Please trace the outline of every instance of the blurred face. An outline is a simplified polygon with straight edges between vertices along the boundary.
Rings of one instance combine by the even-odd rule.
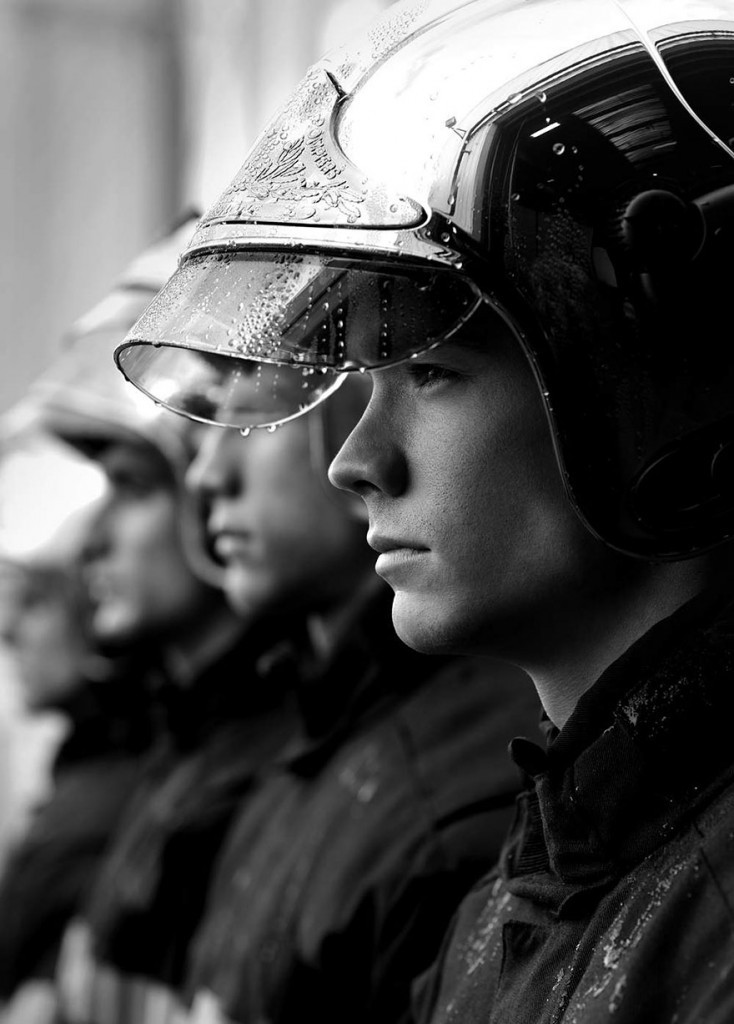
[[[88,650],[83,624],[80,620],[81,606],[71,571],[30,569],[7,565],[0,568],[0,636],[8,647],[15,663],[25,702],[30,709],[52,708],[64,701],[80,684],[84,661]]]
[[[92,632],[102,642],[126,644],[146,639],[162,640],[174,637],[198,619],[214,600],[214,592],[194,575],[185,557],[181,537],[180,499],[167,465],[151,447],[129,443],[113,443],[98,457],[110,483],[110,495],[96,523],[86,562],[86,574],[92,608]]]
[[[397,632],[407,644],[425,652],[474,651],[518,656],[524,645],[561,621],[572,622],[574,602],[584,599],[603,558],[603,547],[580,525],[565,496],[537,386],[518,346],[498,326],[494,337],[456,339],[409,362],[372,372],[373,392],[367,409],[329,469],[332,483],[361,495],[369,514],[369,543],[379,554],[375,569],[394,589],[393,617]]]
[[[349,512],[347,501],[329,485],[325,468],[313,462],[323,410],[317,409],[272,431],[258,428],[243,438],[237,430],[214,427],[204,429],[198,455],[191,467],[187,483],[199,491],[210,509],[208,523],[214,550],[225,567],[225,589],[231,604],[241,613],[256,616],[289,609],[324,611],[350,593],[355,585],[372,574],[374,556],[365,542],[365,526]]]

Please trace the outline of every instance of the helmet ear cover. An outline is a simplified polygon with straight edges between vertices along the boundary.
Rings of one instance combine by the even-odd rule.
[[[716,524],[730,522],[734,511],[734,416],[692,434],[672,444],[654,461],[639,473],[630,490],[630,501],[636,515],[643,525],[657,532],[703,531],[716,528]]]
[[[726,314],[722,306],[734,269],[734,185],[689,202],[669,190],[645,190],[630,201],[621,217],[620,236],[635,277],[632,288],[641,324],[649,326],[648,339],[657,339],[660,357],[686,364],[689,346],[707,353],[703,363],[707,371],[700,384],[705,391],[709,374],[716,372],[717,362],[724,374],[731,360],[720,332]],[[630,486],[630,508],[641,525],[656,534],[688,533],[715,537],[729,522],[734,528],[734,416],[729,415],[714,423],[688,432],[667,445],[637,474]]]
[[[554,353],[549,362],[539,356],[539,376],[549,398],[549,411],[561,466],[572,503],[592,532],[618,550],[643,558],[674,560],[694,556],[728,539],[734,532],[734,419],[723,382],[733,380],[731,348],[722,336],[734,267],[734,185],[688,203],[668,190],[644,190],[627,202],[605,247],[612,260],[613,287],[605,290],[603,275],[598,275],[596,299],[565,307],[569,292],[552,285],[561,272],[570,292],[588,289],[575,264],[559,264],[544,283],[541,263],[536,268],[536,297],[548,304],[542,312],[555,321]],[[616,524],[606,519],[600,495],[605,484],[602,452],[618,452],[616,466],[607,461],[612,497],[616,489],[627,535],[615,536]],[[596,409],[587,401],[566,400],[571,390],[596,396]],[[626,463],[632,470],[626,481],[612,476]],[[542,339],[534,348],[541,353],[547,342]],[[542,322],[531,334],[544,335]],[[567,352],[557,341],[565,334]]]
[[[629,201],[619,218],[617,233],[619,249],[634,279],[633,292],[643,309],[669,326],[675,325],[687,305],[684,300],[692,291],[720,305],[722,296],[719,290],[734,267],[734,184],[688,202],[671,190],[651,189],[642,191]]]
[[[664,312],[667,304],[674,299],[675,289],[704,245],[706,226],[701,209],[693,203],[687,203],[673,192],[660,189],[651,189],[640,193],[629,202],[620,219],[620,236],[622,245],[638,273],[638,291],[642,300]]]
[[[547,114],[557,126],[555,132],[536,132],[532,104],[519,102],[494,137],[494,188],[490,180],[486,247],[496,260],[486,292],[496,279],[501,301],[511,312],[545,395],[559,459],[570,500],[590,531],[619,551],[646,559],[674,560],[693,556],[724,541],[734,530],[734,509],[724,468],[734,406],[734,360],[725,336],[734,266],[734,160],[665,90],[653,85],[644,65],[628,83],[650,96],[634,108],[639,124],[623,109],[618,123],[602,77],[598,116],[584,120],[573,112],[584,108],[574,90],[548,89]],[[638,131],[639,148],[617,145],[623,131],[631,140]],[[656,124],[655,147],[644,142],[650,124]]]

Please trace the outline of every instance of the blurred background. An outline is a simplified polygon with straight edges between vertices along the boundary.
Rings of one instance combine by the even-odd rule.
[[[3,371],[0,375],[0,415],[8,411],[56,352],[67,327],[107,292],[122,269],[189,209],[204,209],[215,200],[239,168],[250,145],[314,60],[349,36],[391,3],[385,0],[0,0],[0,190],[4,207],[0,273],[3,307]],[[0,859],[47,784],[47,767],[64,728],[54,713],[29,715],[21,698],[12,660],[0,640]]]

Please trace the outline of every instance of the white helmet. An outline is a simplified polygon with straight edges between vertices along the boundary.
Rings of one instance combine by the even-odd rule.
[[[126,269],[108,295],[74,324],[63,340],[62,350],[56,360],[32,383],[13,415],[21,416],[93,458],[96,451],[113,441],[126,439],[149,444],[163,456],[179,489],[184,549],[192,570],[206,582],[219,586],[222,572],[207,549],[204,517],[195,497],[184,486],[185,473],[194,454],[193,424],[155,404],[130,385],[117,371],[112,356],[120,341],[172,273],[196,225],[196,217],[187,217],[177,229],[141,254]]]

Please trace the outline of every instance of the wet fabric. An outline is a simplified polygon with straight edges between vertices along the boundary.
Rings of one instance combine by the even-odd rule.
[[[734,605],[714,595],[698,598],[649,632],[586,693],[561,733],[550,728],[547,751],[520,739],[513,743],[514,758],[527,774],[528,787],[518,800],[517,815],[498,868],[476,886],[460,907],[436,964],[415,987],[416,1020],[433,1024],[602,1024],[723,1024],[734,1019],[734,760],[731,745],[734,655]]]
[[[165,732],[145,765],[145,774],[116,832],[80,917],[67,932],[57,980],[65,1020],[87,1024],[110,1021],[142,1024],[143,1018],[131,1009],[144,1002],[157,1007],[180,983],[187,947],[202,912],[215,857],[234,812],[264,765],[283,745],[294,725],[288,688],[293,676],[280,663],[289,660],[290,648],[280,652],[262,629],[257,638],[247,635],[185,689],[173,684],[158,689]]]
[[[277,767],[239,813],[222,855],[207,913],[192,950],[186,988],[191,1021],[202,1024],[226,1021],[287,1024],[309,1020],[332,1024],[407,1021],[411,980],[431,961],[458,900],[495,859],[508,826],[520,778],[506,751],[508,740],[517,733],[538,734],[539,706],[528,677],[484,659],[448,659],[418,655],[396,639],[390,617],[391,591],[386,590],[352,630],[328,671],[301,690],[304,729]]]
[[[66,735],[56,753],[52,767],[49,796],[37,808],[28,827],[5,864],[0,882],[0,999],[6,1000],[26,981],[53,978],[63,929],[82,904],[90,877],[101,860],[109,837],[138,779],[142,758],[151,741],[151,724],[148,702],[138,677],[131,678],[127,672],[104,682],[86,681],[58,708],[68,720]]]

